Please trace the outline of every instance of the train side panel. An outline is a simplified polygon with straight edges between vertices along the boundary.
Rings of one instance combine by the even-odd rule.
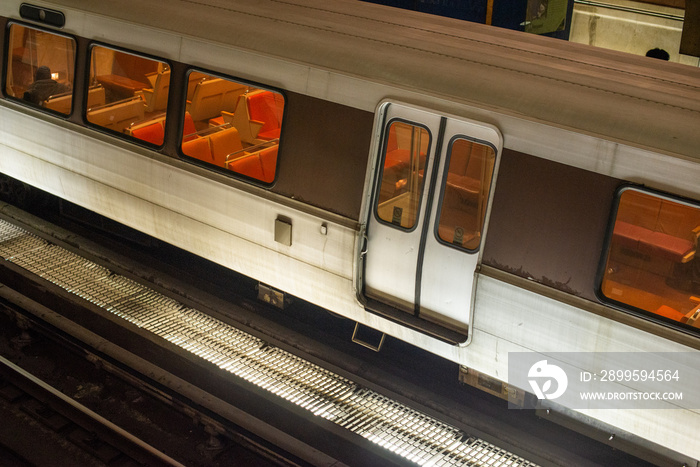
[[[336,299],[321,296],[325,290],[343,290],[352,297],[352,255],[356,231],[344,222],[336,223],[275,202],[192,173],[193,168],[183,163],[178,166],[166,163],[57,125],[35,120],[30,116],[2,107],[0,120],[4,134],[0,170],[4,173],[89,209],[262,281],[279,287],[312,301],[319,300],[331,308],[337,308]],[[292,225],[292,244],[288,246],[275,241],[275,222],[278,218]],[[329,289],[319,288],[317,283],[332,284]],[[326,234],[321,233],[324,224]]]
[[[479,285],[472,343],[462,357],[465,365],[502,381],[508,381],[508,352],[538,352],[543,354],[559,352],[698,352],[692,348],[649,333],[633,326],[620,323],[582,309],[482,274],[479,279]],[[590,417],[604,424],[598,428],[623,439],[642,444],[646,449],[654,449],[655,444],[695,459],[699,458],[700,451],[692,428],[700,425],[700,411],[680,408],[668,402],[666,409],[629,409],[625,410],[593,409],[581,409],[565,411],[569,417],[584,419]],[[583,371],[595,371],[595,368],[584,368]],[[630,434],[638,438],[630,438]]]

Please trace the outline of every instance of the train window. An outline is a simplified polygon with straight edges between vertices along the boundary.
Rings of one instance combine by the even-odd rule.
[[[128,135],[154,145],[159,146],[163,144],[170,78],[170,68],[164,62],[96,45],[91,48],[90,63],[90,85],[88,91],[86,114],[87,121],[94,125]]]
[[[76,44],[72,38],[17,24],[11,24],[9,28],[5,91],[7,95],[61,114],[69,115],[72,105],[72,90],[74,79]]]
[[[377,216],[384,221],[405,229],[412,229],[416,225],[424,181],[423,173],[430,141],[430,135],[428,129],[401,121],[395,121],[390,124],[386,142],[382,175],[377,204]]]
[[[654,314],[684,324],[700,328],[700,257],[697,253],[700,230],[700,206],[676,199],[633,188],[624,188],[619,195],[617,210],[602,273],[601,291],[604,297],[612,301]]]
[[[458,137],[453,139],[450,145],[448,159],[448,169],[443,183],[441,205],[437,230],[438,238],[442,241],[467,250],[476,250],[479,246],[495,161],[495,150],[490,146]]]
[[[188,85],[184,124],[182,131],[182,153],[187,156],[264,183],[273,183],[276,174],[277,158],[285,101],[280,93],[254,87],[247,84],[192,70],[188,76]]]

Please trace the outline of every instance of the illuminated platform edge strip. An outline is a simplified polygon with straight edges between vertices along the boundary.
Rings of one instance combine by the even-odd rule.
[[[428,466],[446,466],[459,465],[525,467],[537,465],[492,444],[466,434],[460,430],[404,405],[280,349],[234,327],[185,305],[4,221],[0,220],[0,256],[131,323],[150,332],[216,365],[225,370],[359,435],[419,465]]]

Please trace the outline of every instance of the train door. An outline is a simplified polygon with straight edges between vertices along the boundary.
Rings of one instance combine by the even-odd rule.
[[[472,291],[488,214],[498,155],[502,146],[500,132],[489,126],[392,103],[381,106],[381,139],[371,205],[367,211],[366,242],[363,253],[362,288],[368,309],[447,341],[457,343],[466,341],[471,315]]]

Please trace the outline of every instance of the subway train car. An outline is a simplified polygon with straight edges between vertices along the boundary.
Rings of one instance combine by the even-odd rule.
[[[33,186],[250,277],[273,290],[301,298],[357,323],[356,330],[373,329],[460,364],[462,379],[502,396],[534,391],[509,378],[509,355],[536,352],[557,363],[560,354],[675,353],[700,357],[700,183],[700,69],[356,1],[213,0],[160,2],[148,0],[110,2],[5,0],[0,6],[3,64],[0,109],[0,170],[4,178]],[[700,408],[665,400],[660,408],[589,408],[541,401],[568,422],[601,432],[623,448],[652,450],[685,463],[700,459]],[[580,366],[580,373],[595,374],[600,368]]]

